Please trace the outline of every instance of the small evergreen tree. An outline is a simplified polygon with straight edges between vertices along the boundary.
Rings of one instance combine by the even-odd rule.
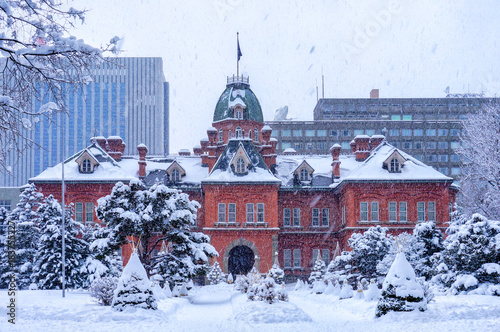
[[[33,272],[34,257],[37,250],[37,244],[39,237],[39,227],[37,219],[37,209],[41,203],[43,198],[42,194],[38,192],[34,184],[28,184],[20,195],[20,199],[13,211],[7,215],[4,223],[14,225],[16,238],[15,245],[15,254],[16,264],[14,269],[9,268],[2,276],[2,283],[9,279],[11,273],[15,273],[17,285],[20,289],[28,287],[31,283],[31,276]],[[7,252],[5,251],[0,258],[2,267],[8,265],[8,261]]]
[[[8,287],[8,281],[10,278],[10,271],[11,271],[8,258],[7,233],[8,225],[7,219],[8,211],[4,207],[0,207],[0,289],[4,289]]]
[[[210,269],[209,273],[208,273],[207,277],[211,284],[218,284],[223,281],[224,281],[224,276],[219,264],[216,260],[215,262]]]
[[[157,310],[157,304],[151,287],[151,283],[143,266],[139,259],[137,252],[134,250],[118,281],[118,284],[115,290],[112,305],[116,310],[121,311],[128,307],[135,307],[145,309]]]
[[[327,268],[324,276],[324,280],[339,283],[346,279],[353,283],[357,278],[360,274],[355,270],[352,252],[343,251],[340,255],[335,257],[329,264]]]
[[[326,267],[326,265],[322,258],[320,254],[318,254],[318,256],[311,271],[308,281],[311,286],[317,281],[322,281],[325,273]]]
[[[288,295],[285,288],[282,286],[276,285],[274,279],[269,276],[265,278],[260,278],[260,280],[248,288],[247,295],[248,299],[254,301],[262,301],[266,302],[270,304],[276,303],[279,301],[288,301]]]
[[[376,312],[376,317],[380,317],[390,311],[412,311],[417,309],[421,311],[425,311],[427,302],[424,297],[424,292],[420,284],[417,280],[413,269],[405,257],[404,253],[400,252],[396,256],[394,261],[384,281],[382,291],[381,297],[377,305]]]
[[[62,270],[62,210],[60,204],[50,195],[43,202],[37,210],[40,228],[40,237],[35,257],[34,272],[32,276],[34,281],[40,289],[60,289],[62,286],[61,280]],[[71,218],[72,212],[72,207],[66,209],[65,218],[65,280],[67,288],[80,288],[86,285],[87,277],[82,270],[83,265],[86,259],[85,255],[87,244],[84,240],[78,237],[82,225],[76,222]]]
[[[284,279],[284,271],[280,268],[279,263],[278,257],[278,253],[276,251],[275,256],[275,258],[274,263],[271,269],[269,270],[268,275],[272,278],[273,278],[276,284],[280,285],[283,283]]]

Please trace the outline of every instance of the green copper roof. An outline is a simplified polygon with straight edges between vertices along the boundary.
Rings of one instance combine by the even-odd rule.
[[[213,122],[217,122],[223,120],[234,117],[231,107],[239,103],[243,103],[244,105],[243,119],[248,120],[252,120],[263,123],[263,115],[260,103],[248,84],[239,82],[237,83],[233,83],[227,84],[226,88],[220,97],[215,108]]]

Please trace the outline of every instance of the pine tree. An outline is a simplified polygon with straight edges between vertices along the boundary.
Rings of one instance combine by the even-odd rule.
[[[326,267],[326,265],[322,258],[320,254],[318,254],[317,258],[311,271],[308,281],[311,286],[311,288],[315,281],[322,281],[325,273]]]
[[[278,257],[278,253],[276,251],[275,256],[275,258],[274,263],[272,267],[269,271],[268,273],[271,278],[273,278],[276,284],[280,285],[283,283],[284,277],[284,271],[280,268],[279,263]]]
[[[8,211],[4,207],[0,207],[0,289],[4,289],[8,287],[8,280],[11,270],[8,258],[7,233],[8,225],[7,219]]]
[[[413,269],[405,257],[404,253],[400,252],[396,256],[394,261],[384,281],[382,291],[381,297],[377,305],[376,312],[376,317],[380,317],[390,311],[412,311],[417,309],[421,311],[425,311],[427,302],[424,296],[424,292],[420,284],[417,280]]]
[[[34,184],[29,184],[20,195],[20,200],[13,211],[9,213],[5,222],[14,225],[16,238],[15,245],[15,250],[16,264],[13,270],[10,268],[8,273],[3,275],[1,279],[5,282],[9,278],[11,273],[15,273],[17,285],[20,289],[29,287],[31,280],[31,276],[33,272],[34,257],[37,250],[37,244],[39,236],[39,229],[36,211],[43,199],[43,195],[38,192]],[[0,258],[2,266],[6,266],[8,259],[6,251]]]
[[[60,289],[62,286],[61,282],[62,270],[62,210],[60,204],[50,195],[43,202],[37,210],[40,228],[40,237],[35,257],[34,272],[32,276],[34,281],[40,289]],[[67,288],[79,288],[84,286],[87,282],[87,278],[82,268],[86,258],[85,255],[87,244],[84,240],[78,237],[82,225],[71,219],[72,211],[71,207],[66,209],[65,218],[65,279]]]
[[[210,270],[207,276],[207,277],[210,282],[210,284],[218,284],[224,280],[223,272],[222,271],[218,262],[216,260],[210,269]]]
[[[157,309],[157,304],[151,287],[151,283],[143,266],[139,259],[137,252],[134,250],[118,281],[118,285],[114,293],[112,305],[117,311],[122,311],[128,307],[135,307],[145,309]]]

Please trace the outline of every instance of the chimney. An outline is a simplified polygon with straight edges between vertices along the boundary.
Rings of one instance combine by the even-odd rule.
[[[379,145],[385,140],[385,136],[383,135],[372,135],[370,139],[370,150],[372,150],[376,148]]]
[[[270,126],[266,125],[264,125],[261,130],[262,138],[264,142],[268,142],[269,141],[271,137],[272,129]]]
[[[180,157],[181,156],[190,156],[191,154],[189,150],[187,149],[180,149],[178,153]]]
[[[197,146],[193,147],[193,154],[196,156],[200,156],[202,153],[202,149],[201,145],[195,145]]]
[[[333,176],[335,178],[339,178],[340,176],[340,163],[341,163],[339,159],[341,148],[340,144],[335,144],[330,148],[330,152],[332,157],[332,165],[331,163]]]
[[[98,143],[106,152],[107,150],[107,141],[105,137],[101,136],[96,136],[98,137],[92,137],[90,141],[92,142],[90,143]]]
[[[146,145],[141,143],[137,147],[137,148],[139,155],[139,162],[138,160],[139,167],[138,174],[140,179],[143,179],[146,175],[146,167],[147,163],[146,162],[146,155],[148,151]]]
[[[117,136],[111,136],[107,138],[107,149],[106,149],[108,153],[114,160],[119,161],[120,161],[123,154],[126,146],[121,137]]]
[[[354,138],[354,143],[355,149],[354,153],[356,158],[356,161],[363,161],[367,159],[370,154],[370,137],[366,135],[359,135]]]
[[[217,134],[218,132],[216,128],[212,127],[211,127],[207,129],[207,133],[209,141],[209,142],[213,144],[216,143],[217,139]]]
[[[379,89],[372,89],[370,93],[370,98],[379,98]]]

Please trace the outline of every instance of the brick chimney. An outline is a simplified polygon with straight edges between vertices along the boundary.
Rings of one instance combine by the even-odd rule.
[[[96,136],[91,138],[91,143],[98,143],[106,152],[107,150],[107,141],[105,137],[103,136]]]
[[[370,98],[379,98],[379,89],[372,89],[370,93]]]
[[[371,149],[370,148],[370,137],[366,135],[359,135],[354,138],[354,143],[355,149],[354,153],[356,158],[356,161],[363,161],[367,159],[370,154]]]
[[[146,164],[147,166],[146,159],[146,155],[148,151],[148,150],[145,144],[138,144],[137,148],[139,155],[139,162],[138,160],[139,167],[138,174],[140,179],[143,179],[146,175]]]
[[[190,156],[191,154],[189,150],[187,149],[180,149],[178,153],[180,157],[181,156]]]
[[[332,171],[334,178],[339,178],[340,176],[340,163],[341,163],[339,159],[341,148],[342,147],[338,144],[334,144],[329,150],[331,154],[332,158],[332,162],[331,167],[332,165]]]
[[[383,135],[372,135],[370,139],[370,150],[372,150],[376,148],[379,145],[385,140],[385,136]]]
[[[269,142],[269,141],[271,137],[272,132],[272,128],[270,126],[266,125],[264,125],[261,130],[262,138],[264,142]]]
[[[120,161],[125,149],[126,145],[123,141],[121,137],[117,136],[111,136],[107,138],[107,149],[106,149],[108,153],[114,160],[119,161]]]

